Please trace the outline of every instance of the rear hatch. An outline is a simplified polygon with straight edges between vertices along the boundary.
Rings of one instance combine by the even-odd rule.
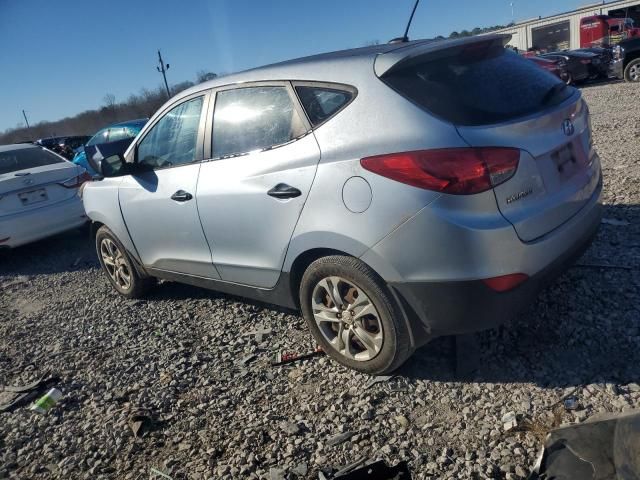
[[[578,90],[566,85],[555,76],[539,68],[531,62],[504,48],[505,36],[490,36],[473,41],[446,43],[439,50],[432,45],[409,49],[404,59],[397,53],[395,62],[376,62],[376,71],[392,88],[438,117],[454,124],[462,138],[472,147],[509,147],[520,149],[520,161],[514,177],[494,188],[497,205],[503,215],[514,227],[521,241],[532,241],[560,226],[578,212],[589,200],[597,188],[600,177],[599,161],[592,147],[588,109]]]
[[[13,150],[0,150],[0,217],[29,211],[61,202],[77,195],[78,177],[83,173],[83,169],[43,148],[37,147],[23,147]]]

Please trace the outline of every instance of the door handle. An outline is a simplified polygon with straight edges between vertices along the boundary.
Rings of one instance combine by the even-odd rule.
[[[300,190],[287,184],[283,183],[279,183],[267,192],[268,195],[279,199],[283,199],[296,198],[302,194]]]
[[[194,197],[190,193],[183,190],[178,190],[178,191],[174,193],[171,197],[172,200],[179,202],[183,202],[191,200]]]

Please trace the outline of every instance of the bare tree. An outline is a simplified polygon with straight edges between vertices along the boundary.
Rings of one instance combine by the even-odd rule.
[[[199,70],[196,75],[196,83],[200,83],[214,79],[218,77],[218,74],[211,72],[210,72],[203,70]]]
[[[114,94],[108,93],[103,98],[103,102],[105,107],[109,109],[113,109],[115,107],[116,103],[116,98]]]

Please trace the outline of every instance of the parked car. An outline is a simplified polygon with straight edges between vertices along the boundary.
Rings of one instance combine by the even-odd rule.
[[[566,66],[566,62],[560,59],[555,59],[555,60],[537,57],[525,57],[550,73],[556,76],[566,83],[571,83],[571,78],[567,70]]]
[[[574,50],[576,52],[580,52],[594,54],[596,60],[594,67],[596,71],[598,76],[602,78],[609,78],[610,66],[613,59],[613,53],[612,48],[608,47],[589,47],[587,48],[582,48]]]
[[[118,123],[104,128],[99,131],[89,140],[81,151],[77,152],[73,159],[74,163],[83,167],[93,176],[97,174],[87,160],[87,155],[95,155],[97,148],[101,153],[106,153],[109,155],[117,153],[123,153],[148,120],[145,118]]]
[[[302,310],[313,336],[328,355],[348,367],[375,374],[396,370],[418,347],[438,336],[473,332],[500,324],[533,302],[541,286],[572,263],[592,241],[601,220],[599,200],[602,188],[600,160],[592,145],[588,108],[579,91],[503,48],[510,36],[488,35],[438,42],[419,41],[381,45],[293,60],[209,81],[178,94],[160,108],[123,155],[90,159],[105,179],[87,184],[83,193],[86,212],[92,220],[99,261],[112,286],[125,297],[139,297],[159,278],[192,284]]]
[[[596,78],[600,75],[601,69],[600,60],[596,54],[587,52],[566,51],[561,52],[545,53],[540,55],[541,58],[553,60],[561,60],[565,62],[567,71],[569,76],[568,83],[574,83]]]
[[[47,148],[52,149],[53,146],[57,145],[59,141],[63,139],[64,137],[56,136],[54,136],[50,137],[41,138],[35,141],[35,143],[39,145]]]
[[[628,82],[640,82],[640,38],[635,37],[622,41],[613,48],[613,59],[610,68],[610,75],[622,79]]]
[[[0,248],[12,248],[81,226],[87,221],[78,191],[81,185],[90,178],[86,171],[47,149],[40,146],[24,144],[0,146]]]
[[[78,151],[80,151],[84,145],[91,137],[89,136],[67,136],[59,139],[57,143],[48,148],[64,157],[68,160],[72,160]]]

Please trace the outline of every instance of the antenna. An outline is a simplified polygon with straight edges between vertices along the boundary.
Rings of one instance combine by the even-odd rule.
[[[416,0],[415,4],[414,5],[410,16],[403,36],[395,38],[389,41],[390,44],[395,43],[405,43],[409,41],[408,34],[414,15],[420,0]]]
[[[407,41],[408,41],[408,34],[414,15],[420,0],[416,0],[411,14],[405,30],[403,38]]]

